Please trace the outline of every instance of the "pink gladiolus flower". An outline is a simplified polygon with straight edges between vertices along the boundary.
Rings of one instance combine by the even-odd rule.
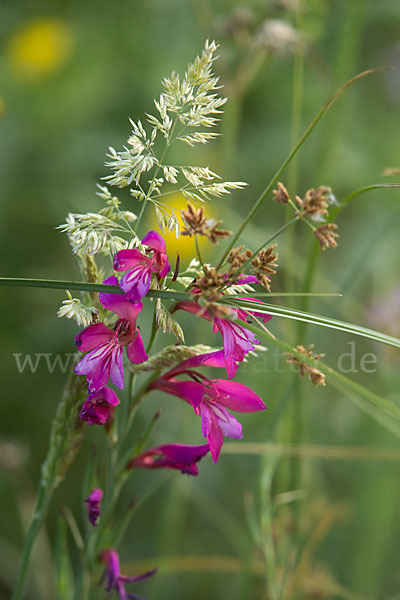
[[[87,503],[88,515],[89,520],[92,525],[95,526],[97,525],[97,521],[100,515],[100,503],[103,497],[103,492],[100,488],[96,488],[92,490],[89,496],[85,501]]]
[[[238,412],[252,412],[265,410],[266,406],[259,396],[249,388],[241,383],[220,379],[210,379],[194,370],[195,367],[204,366],[225,367],[225,360],[223,351],[191,357],[157,379],[150,385],[150,389],[158,389],[181,398],[192,405],[196,414],[201,416],[201,426],[203,436],[208,439],[211,454],[213,461],[217,462],[223,442],[224,435],[233,438],[242,438],[242,425],[226,409],[231,409]],[[187,375],[189,380],[177,379],[182,375]]]
[[[184,473],[195,476],[198,475],[199,471],[197,464],[209,451],[209,445],[207,444],[196,446],[180,444],[166,444],[149,449],[136,457],[129,463],[128,468],[137,467],[147,469],[166,468],[173,469],[177,469]]]
[[[131,598],[135,600],[141,600],[136,594],[128,593],[125,589],[125,584],[140,581],[153,575],[158,569],[154,569],[141,575],[133,576],[127,576],[120,573],[120,563],[118,553],[112,549],[107,549],[101,553],[101,558],[106,566],[106,591],[109,592],[115,590],[121,600],[127,600]]]
[[[91,393],[88,398],[84,403],[80,412],[80,418],[85,421],[87,421],[89,425],[97,424],[98,425],[104,425],[112,418],[114,409],[120,402],[119,398],[113,390],[107,387],[105,387],[97,392]]]
[[[126,271],[121,280],[120,285],[129,300],[136,302],[141,300],[149,291],[152,274],[155,273],[161,278],[165,277],[170,270],[170,266],[166,252],[166,247],[164,239],[155,231],[149,231],[143,239],[142,244],[149,247],[149,252],[153,251],[152,257],[145,255],[137,249],[124,249],[119,251],[114,258],[114,269],[119,272]]]
[[[235,375],[238,365],[237,363],[242,362],[247,353],[254,350],[256,345],[260,343],[255,334],[241,325],[233,322],[226,318],[212,317],[209,312],[202,309],[196,301],[182,301],[177,304],[176,310],[182,309],[205,318],[213,323],[213,333],[218,331],[222,334],[224,350],[223,348],[225,366],[229,379]],[[245,322],[249,322],[251,314],[267,323],[273,316],[253,311],[245,311],[241,309],[232,308],[232,312],[233,316]],[[243,278],[237,283],[252,283],[256,280],[255,276],[248,276]],[[253,298],[245,298],[254,302],[261,302],[260,300]],[[192,292],[196,294],[197,290]]]
[[[86,375],[90,393],[98,392],[105,387],[110,376],[113,383],[119,388],[123,389],[123,347],[126,346],[128,359],[135,364],[145,362],[148,357],[145,351],[139,331],[136,326],[136,319],[142,308],[141,302],[134,303],[129,301],[122,294],[100,293],[99,298],[101,304],[121,317],[116,323],[113,329],[108,328],[104,323],[94,323],[79,333],[75,339],[78,350],[82,352],[88,352],[75,367],[75,373]],[[117,286],[118,282],[116,277],[112,276],[105,280],[104,284]]]

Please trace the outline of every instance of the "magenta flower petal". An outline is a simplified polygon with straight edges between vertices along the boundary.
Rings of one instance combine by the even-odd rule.
[[[110,372],[110,376],[113,383],[122,390],[124,383],[123,358],[123,345],[117,345],[113,350],[111,357]]]
[[[213,332],[219,331],[222,335],[224,348],[224,361],[229,379],[235,375],[238,365],[244,358],[247,353],[255,349],[255,345],[260,343],[254,333],[247,329],[225,318],[214,318],[213,320],[207,311],[203,312],[202,309],[197,302],[185,301],[177,303],[176,310],[182,309],[211,321],[213,321]],[[241,319],[248,316],[242,311],[236,309],[236,315]]]
[[[144,362],[148,360],[148,356],[145,349],[139,330],[138,329],[133,341],[127,346],[127,355],[129,360],[134,364],[139,364]]]
[[[180,444],[166,444],[149,449],[133,459],[128,467],[137,467],[146,469],[165,468],[176,469],[184,473],[192,475],[198,475],[199,471],[197,464],[209,451],[209,444],[204,444],[199,446],[195,446]]]
[[[117,395],[113,389],[106,387],[101,391],[103,391],[104,397],[107,403],[112,406],[116,406],[121,403]]]
[[[83,357],[75,367],[75,372],[80,375],[86,375],[90,392],[92,393],[100,390],[106,386],[110,375],[111,361],[112,344],[103,344]]]
[[[143,580],[153,575],[158,569],[154,569],[143,574],[135,576],[127,576],[120,573],[120,563],[118,553],[113,549],[107,549],[102,552],[100,556],[106,566],[106,591],[110,592],[114,589],[122,600],[127,600],[128,598],[139,599],[135,594],[129,594],[125,589],[125,583],[131,583]]]
[[[126,271],[135,267],[139,265],[150,265],[151,259],[143,254],[143,253],[136,249],[123,249],[116,253],[114,258],[113,263],[114,270],[119,271]]]
[[[138,315],[142,309],[142,302],[130,302],[124,295],[108,293],[99,293],[99,299],[103,307],[113,312],[123,319],[128,320],[134,330],[136,326],[136,320]],[[103,284],[118,286],[118,279],[114,276],[112,276],[103,281]]]
[[[158,252],[165,254],[166,250],[166,245],[164,240],[160,234],[153,230],[150,230],[145,236],[142,240],[142,244],[148,246],[152,249]]]
[[[152,273],[152,266],[140,265],[124,274],[120,282],[120,286],[126,294],[126,297],[133,302],[138,302],[146,295],[150,288]]]
[[[214,464],[218,461],[221,449],[224,441],[224,437],[222,431],[215,420],[212,420],[210,424],[210,430],[208,436],[209,443],[210,447],[210,451]]]
[[[181,309],[196,315],[198,315],[208,320],[212,320],[208,312],[207,311],[203,312],[202,308],[197,302],[191,301],[182,301],[177,303],[175,310],[179,310]]]
[[[90,394],[88,398],[84,403],[80,412],[80,418],[88,423],[88,425],[104,425],[113,415],[113,408],[120,403],[118,398],[114,391],[109,388],[104,388],[97,392]]]
[[[223,338],[224,348],[224,356],[228,377],[231,378],[235,375],[237,368],[237,363],[242,361],[247,353],[255,349],[255,345],[260,344],[254,333],[241,326],[226,319],[215,318],[214,323],[214,331],[219,330]]]
[[[108,328],[104,323],[97,323],[89,326],[78,334],[75,339],[78,350],[82,352],[87,352],[93,350],[99,346],[113,339],[114,335],[113,331]]]
[[[236,419],[236,418],[231,415],[227,412],[228,419],[221,420],[217,421],[219,426],[224,435],[230,438],[239,439],[243,438],[242,426]]]
[[[213,403],[203,402],[200,407],[202,435],[209,440],[211,454],[214,462],[217,462],[223,442],[224,434],[232,438],[242,438],[242,426],[226,409],[217,402]]]
[[[244,321],[250,321],[252,315],[263,321],[265,323],[272,319],[272,315],[267,314],[258,312],[257,311],[249,310],[243,311],[245,310],[238,309],[237,311],[238,317]],[[256,298],[250,297],[245,298],[238,298],[257,303],[262,303],[262,300]]]
[[[100,503],[103,497],[103,492],[100,488],[96,488],[92,490],[89,496],[85,501],[87,504],[89,522],[94,526],[97,526],[97,522],[100,515]]]
[[[153,264],[157,264],[158,271],[160,278],[164,278],[169,272],[171,269],[169,261],[167,255],[160,255],[158,260]]]
[[[123,388],[123,365],[122,356],[123,346],[115,342],[108,342],[110,343],[100,345],[99,347],[85,355],[75,367],[75,373],[82,375],[86,375],[89,389],[90,392],[95,392],[100,390],[105,387],[110,376],[114,384],[121,389]]]
[[[212,380],[219,394],[218,400],[219,404],[237,412],[255,412],[265,410],[266,406],[260,397],[252,390],[244,384],[237,382],[220,379]]]
[[[259,284],[259,282],[256,276],[254,275],[247,275],[243,274],[239,277],[241,278],[237,280],[237,284],[242,285],[246,284],[250,284],[254,283],[255,284]]]
[[[223,349],[215,352],[193,356],[185,360],[169,371],[166,375],[167,377],[174,376],[180,373],[184,373],[188,369],[200,366],[221,367],[225,367],[225,361],[223,353]]]
[[[205,390],[202,383],[194,381],[167,380],[161,377],[151,384],[151,389],[159,389],[165,392],[176,396],[188,402],[196,409],[202,401]]]

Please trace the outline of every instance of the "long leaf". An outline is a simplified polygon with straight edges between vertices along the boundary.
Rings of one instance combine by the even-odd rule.
[[[80,291],[98,292],[120,294],[125,294],[121,287],[104,284],[90,283],[84,281],[79,282],[64,280],[33,279],[31,278],[16,278],[0,277],[0,286],[21,287],[37,287],[47,289],[75,290]],[[274,292],[256,293],[248,294],[241,294],[241,297],[288,297],[294,297],[308,295],[320,297],[330,297],[341,296],[341,294],[335,293],[313,293],[291,292]],[[149,290],[147,296],[151,298],[159,298],[181,300],[187,300],[194,297],[188,292],[182,292],[171,290]]]
[[[400,348],[400,339],[357,325],[302,311],[260,302],[255,303],[249,300],[234,299],[225,297],[221,302],[231,305],[265,314],[273,315],[285,318],[317,325],[345,332],[376,341],[395,347]]]

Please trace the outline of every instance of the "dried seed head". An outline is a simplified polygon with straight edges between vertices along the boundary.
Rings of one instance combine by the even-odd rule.
[[[315,229],[314,233],[323,251],[330,247],[337,248],[337,242],[335,238],[339,238],[339,234],[336,231],[338,226],[333,223],[329,223],[320,226]]]
[[[220,296],[219,288],[226,284],[226,277],[222,274],[217,271],[214,268],[205,266],[204,269],[204,274],[196,279],[194,283],[194,287],[199,288],[203,297],[208,301],[212,302],[218,300]]]
[[[307,376],[312,382],[316,386],[321,385],[325,386],[325,375],[320,371],[316,368],[311,366],[296,356],[295,356],[290,353],[286,353],[289,357],[287,360],[288,363],[292,363],[299,367],[299,373],[300,377]],[[314,346],[312,343],[307,350],[304,346],[300,345],[295,348],[300,353],[315,361],[317,361],[325,355],[323,354],[317,354],[313,355],[312,351]]]
[[[277,185],[278,189],[277,190],[273,190],[273,196],[274,200],[280,203],[286,204],[290,202],[290,197],[288,192],[285,186],[280,182],[279,181]]]
[[[311,189],[306,192],[304,199],[302,199],[298,196],[296,196],[296,200],[300,207],[300,215],[308,217],[317,220],[327,216],[328,214],[328,207],[334,197],[333,197],[331,188],[325,186],[321,186],[316,189]]]
[[[270,276],[276,273],[278,254],[273,251],[277,248],[277,245],[275,244],[266,249],[263,249],[258,252],[257,256],[252,259],[251,263],[253,267],[255,274],[261,285],[263,285],[270,292]]]
[[[207,237],[212,243],[218,243],[220,239],[230,236],[231,232],[227,230],[218,229],[222,222],[223,221],[216,221],[212,219],[206,219],[204,215],[204,209],[195,207],[188,202],[187,209],[182,211],[182,216],[186,226],[182,232],[182,234],[187,236],[200,235]]]
[[[229,254],[227,260],[231,264],[230,273],[240,268],[243,264],[247,262],[252,255],[251,250],[247,249],[246,250],[244,246],[240,246],[240,247],[232,249]]]

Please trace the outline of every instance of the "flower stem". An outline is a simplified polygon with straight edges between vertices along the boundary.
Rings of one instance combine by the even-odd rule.
[[[17,576],[16,585],[10,600],[21,600],[24,596],[31,554],[37,537],[46,514],[47,510],[52,494],[52,490],[47,484],[44,477],[42,477],[39,488],[34,514],[26,539],[21,559]]]
[[[241,269],[244,269],[249,262],[265,247],[267,246],[282,233],[301,218],[297,215],[283,225],[269,238],[256,250],[242,266]]]
[[[32,551],[48,508],[54,490],[64,477],[78,450],[81,437],[81,432],[83,424],[79,419],[79,410],[86,392],[86,382],[72,370],[67,383],[62,400],[58,407],[52,427],[48,454],[42,466],[42,474],[34,513],[26,539],[21,559],[15,586],[11,600],[23,600]]]

